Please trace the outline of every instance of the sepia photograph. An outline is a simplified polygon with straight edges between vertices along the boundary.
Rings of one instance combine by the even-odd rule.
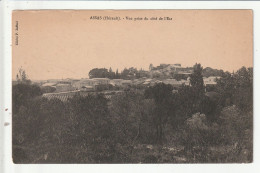
[[[253,10],[247,10],[17,10],[12,12],[12,159],[15,164],[145,164],[235,163],[253,163]]]

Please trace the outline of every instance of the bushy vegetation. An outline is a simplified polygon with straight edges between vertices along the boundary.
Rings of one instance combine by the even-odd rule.
[[[253,154],[253,69],[243,67],[234,74],[226,73],[218,80],[215,92],[205,92],[202,77],[203,70],[200,64],[196,64],[190,79],[192,86],[182,86],[177,92],[172,92],[173,86],[162,83],[143,89],[132,88],[114,95],[108,100],[101,94],[91,94],[85,97],[77,95],[65,102],[55,99],[47,99],[41,96],[44,91],[36,85],[31,84],[23,70],[17,76],[18,83],[13,85],[13,159],[15,163],[201,163],[252,162]]]

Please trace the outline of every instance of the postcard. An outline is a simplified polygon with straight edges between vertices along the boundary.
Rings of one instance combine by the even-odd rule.
[[[92,164],[105,163],[158,163],[253,163],[253,10],[15,10],[12,15],[12,152],[13,162],[19,164],[57,163],[61,164],[76,163]]]

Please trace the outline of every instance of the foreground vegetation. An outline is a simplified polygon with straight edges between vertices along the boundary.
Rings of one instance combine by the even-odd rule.
[[[24,71],[17,75],[18,83],[13,86],[13,159],[15,163],[213,163],[252,162],[253,154],[253,140],[252,136],[253,126],[253,72],[251,67],[247,69],[243,67],[234,74],[226,73],[218,80],[213,92],[205,92],[202,76],[202,68],[200,64],[196,64],[190,80],[192,86],[182,86],[176,94],[172,92],[172,86],[161,83],[155,85],[144,90],[133,89],[113,96],[109,101],[101,94],[91,95],[84,97],[77,95],[65,102],[55,99],[48,100],[42,97],[42,92],[39,87],[30,83]]]

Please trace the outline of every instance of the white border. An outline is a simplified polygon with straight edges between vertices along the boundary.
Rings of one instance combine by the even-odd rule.
[[[1,159],[0,172],[9,173],[15,173],[46,172],[50,173],[85,172],[147,172],[198,172],[222,172],[220,173],[227,172],[248,172],[252,173],[260,171],[260,164],[259,149],[260,143],[259,139],[260,125],[258,114],[259,114],[259,107],[256,106],[260,97],[258,89],[260,84],[259,79],[260,66],[258,58],[259,56],[260,34],[260,2],[228,1],[229,2],[217,1],[212,2],[198,1],[197,2],[191,1],[179,1],[175,2],[169,1],[131,1],[102,1],[73,1],[19,1],[19,2],[2,0],[0,3],[0,83],[0,118],[1,122],[0,131],[1,143],[4,153],[0,155]],[[11,124],[11,67],[12,62],[11,51],[11,12],[16,9],[22,10],[33,9],[253,9],[254,19],[254,160],[252,164],[133,164],[80,164],[72,164],[68,165],[62,164],[43,164],[39,165],[25,164],[13,164],[11,156],[11,125],[3,127],[4,122],[8,122]],[[8,111],[4,110],[8,107]]]

